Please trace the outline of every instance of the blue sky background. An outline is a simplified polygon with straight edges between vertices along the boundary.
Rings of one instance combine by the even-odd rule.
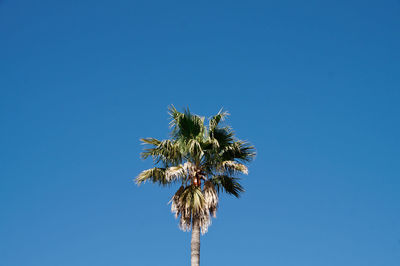
[[[222,196],[218,216],[202,240],[201,265],[348,266],[397,266],[400,262],[400,144],[399,140],[400,90],[400,0],[370,1],[158,1],[20,1],[0,0],[0,266],[66,266],[189,265],[190,234],[180,231],[167,203],[175,188],[165,189],[149,185],[138,187],[131,180],[142,170],[150,167],[152,162],[139,160],[139,137],[168,138],[167,106],[172,103],[179,108],[190,107],[193,112],[208,117],[223,107],[231,113],[229,122],[241,138],[248,139],[257,147],[258,155],[244,181],[247,192],[240,200]]]

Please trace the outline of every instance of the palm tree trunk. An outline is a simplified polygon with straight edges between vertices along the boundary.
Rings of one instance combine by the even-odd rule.
[[[191,248],[191,266],[199,266],[200,264],[200,227],[199,218],[197,217],[193,217],[192,225],[192,229]]]

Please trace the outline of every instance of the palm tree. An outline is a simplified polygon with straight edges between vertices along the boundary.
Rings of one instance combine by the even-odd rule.
[[[160,141],[154,138],[140,139],[145,144],[150,145],[141,154],[142,158],[152,157],[155,167],[141,172],[135,180],[139,184],[149,181],[164,186],[176,183],[180,184],[179,188],[170,200],[171,210],[179,220],[179,227],[185,231],[192,230],[191,249],[191,266],[199,266],[200,260],[200,233],[206,233],[211,222],[210,215],[215,217],[218,206],[218,196],[221,191],[237,197],[245,190],[240,184],[238,174],[248,174],[245,164],[253,159],[255,155],[255,148],[248,142],[236,139],[231,127],[221,125],[229,113],[221,111],[209,119],[208,127],[204,122],[204,118],[193,114],[188,109],[183,112],[178,112],[172,104],[169,108],[171,135],[170,139]]]

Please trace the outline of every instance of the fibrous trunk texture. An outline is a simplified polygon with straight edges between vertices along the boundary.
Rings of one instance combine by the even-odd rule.
[[[193,217],[192,225],[192,229],[191,248],[191,266],[199,266],[200,264],[200,222],[198,217]]]

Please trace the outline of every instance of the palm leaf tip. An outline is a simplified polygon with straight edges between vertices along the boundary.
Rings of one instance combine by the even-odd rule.
[[[176,122],[182,114],[178,111],[177,110],[174,106],[174,105],[170,104],[172,105],[168,106],[168,113],[170,117],[171,121],[170,122],[170,127],[174,126],[176,123]]]
[[[223,111],[223,108],[221,108],[219,112],[215,115],[209,118],[209,129],[212,131],[218,126],[220,122],[222,122],[230,115],[227,111]]]

